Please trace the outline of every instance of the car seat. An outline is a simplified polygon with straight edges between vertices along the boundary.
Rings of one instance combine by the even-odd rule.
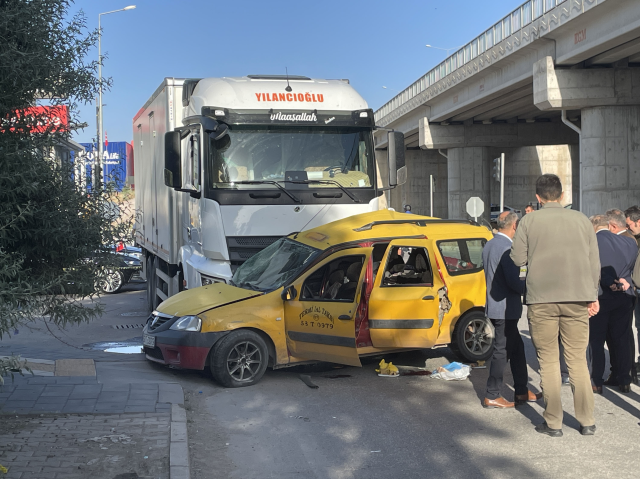
[[[348,267],[346,275],[348,282],[343,285],[340,289],[336,297],[338,299],[347,299],[353,301],[355,298],[355,292],[357,288],[362,266],[362,262],[354,262]]]
[[[344,284],[345,272],[341,269],[337,269],[329,275],[327,282],[327,286],[324,291],[322,295],[322,299],[335,299],[340,289]]]

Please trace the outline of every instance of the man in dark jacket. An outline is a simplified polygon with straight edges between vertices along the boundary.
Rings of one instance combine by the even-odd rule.
[[[512,212],[503,212],[497,217],[497,233],[485,246],[482,254],[486,280],[487,295],[486,304],[486,314],[493,323],[495,331],[494,348],[483,408],[510,408],[528,401],[536,401],[537,397],[527,387],[528,375],[524,344],[518,329],[518,321],[522,314],[522,303],[521,296],[524,291],[524,281],[519,278],[520,272],[509,256],[516,229],[517,215]],[[502,397],[500,393],[503,383],[503,372],[507,361],[510,361],[514,381],[515,397],[515,404]]]
[[[596,216],[593,220],[596,231],[601,267],[600,283],[601,291],[599,295],[600,311],[590,319],[589,330],[589,342],[592,354],[592,378],[594,392],[603,394],[603,376],[605,363],[604,346],[605,339],[610,339],[611,354],[612,368],[617,374],[616,381],[622,393],[630,392],[632,357],[630,350],[632,330],[631,326],[635,295],[633,289],[628,286],[632,284],[631,276],[638,253],[637,243],[632,238],[612,232],[605,224],[611,218],[603,218],[604,226],[597,223],[600,216]],[[620,279],[624,279],[625,287],[619,287]]]

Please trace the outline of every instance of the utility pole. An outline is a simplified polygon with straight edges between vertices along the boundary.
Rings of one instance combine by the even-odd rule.
[[[433,217],[433,175],[430,175],[430,216]]]

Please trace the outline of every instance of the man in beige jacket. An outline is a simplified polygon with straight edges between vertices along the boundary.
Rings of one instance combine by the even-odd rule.
[[[536,185],[536,195],[543,208],[522,218],[514,238],[510,256],[518,267],[527,265],[526,298],[531,335],[540,365],[541,385],[546,406],[544,416],[545,422],[536,426],[536,431],[554,437],[562,436],[563,410],[561,400],[561,379],[558,338],[560,334],[574,396],[575,416],[581,425],[580,434],[591,435],[595,434],[594,399],[586,358],[589,335],[589,317],[597,313],[599,306],[597,301],[600,270],[599,254],[595,232],[588,218],[580,212],[563,208],[560,203],[563,197],[561,181],[556,175],[547,174],[538,178]]]

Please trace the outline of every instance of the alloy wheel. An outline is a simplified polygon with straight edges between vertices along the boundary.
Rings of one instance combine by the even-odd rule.
[[[492,347],[492,338],[490,332],[488,330],[486,321],[481,319],[475,319],[470,321],[465,331],[464,342],[467,349],[472,353],[477,355],[481,355],[487,352]]]
[[[241,382],[251,381],[256,375],[259,372],[263,359],[260,349],[256,344],[250,341],[246,341],[236,344],[230,351],[227,358],[227,369],[230,376],[235,380]]]

